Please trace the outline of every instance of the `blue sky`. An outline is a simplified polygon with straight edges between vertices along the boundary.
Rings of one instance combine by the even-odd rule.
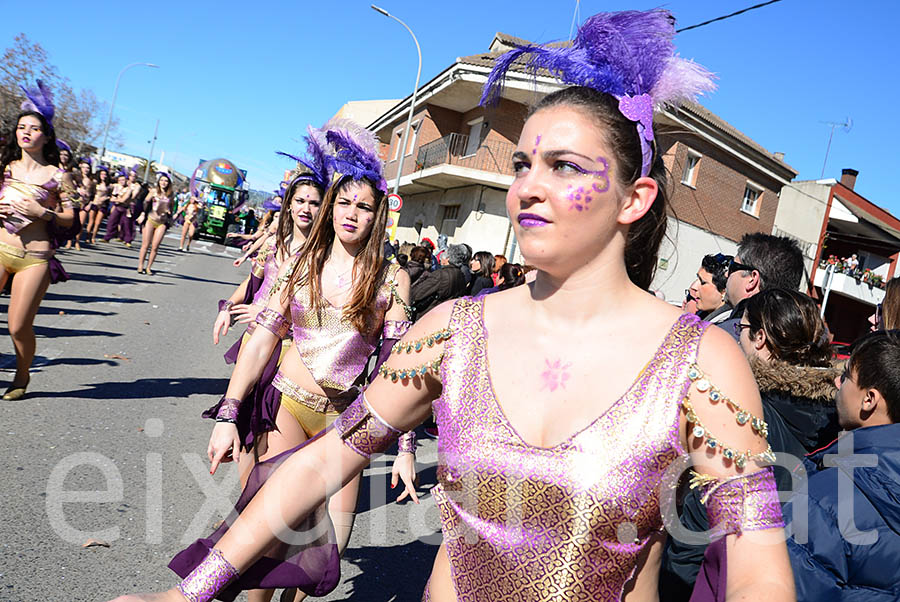
[[[195,2],[163,0],[148,4],[48,0],[43,4],[40,19],[0,19],[0,40],[6,48],[20,30],[45,47],[54,65],[78,87],[93,89],[99,98],[110,101],[118,71],[129,62],[146,61],[162,66],[157,70],[134,68],[123,77],[116,106],[126,153],[147,154],[156,119],[161,120],[154,159],[165,150],[165,161],[188,173],[200,159],[225,156],[247,171],[252,188],[272,190],[289,162],[274,155],[274,150],[296,151],[307,123],[322,124],[346,101],[402,97],[410,93],[415,76],[415,49],[402,26],[370,9],[367,1]],[[890,103],[898,96],[900,44],[889,26],[900,21],[900,1],[783,0],[778,3],[679,35],[675,41],[681,55],[702,63],[718,75],[719,90],[702,101],[704,105],[772,151],[785,152],[785,160],[799,171],[798,180],[820,177],[831,123],[853,118],[851,132],[835,131],[825,176],[838,177],[843,166],[860,170],[856,191],[900,216],[900,197],[892,183],[900,126]],[[568,38],[575,0],[413,2],[408,0],[379,0],[384,8],[406,21],[419,38],[423,54],[423,83],[460,56],[485,51],[496,30],[540,42]],[[758,0],[674,0],[662,5],[675,14],[680,28],[747,7]],[[582,0],[581,19],[599,11],[661,6],[654,2]]]

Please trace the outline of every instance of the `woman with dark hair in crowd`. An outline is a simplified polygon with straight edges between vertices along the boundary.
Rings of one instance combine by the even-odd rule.
[[[469,292],[473,296],[477,295],[482,289],[490,288],[494,285],[492,277],[493,271],[494,257],[491,253],[484,251],[476,252],[470,262],[470,268],[474,277]]]
[[[746,361],[730,336],[648,294],[667,222],[665,166],[652,134],[653,107],[709,85],[706,71],[673,55],[674,20],[666,10],[595,15],[582,25],[571,47],[524,46],[498,58],[486,92],[493,99],[505,71],[530,51],[529,66],[602,87],[573,85],[545,96],[526,120],[513,157],[514,177],[505,202],[523,258],[537,269],[536,281],[475,300],[468,296],[442,305],[422,317],[398,345],[376,379],[323,435],[291,454],[223,535],[194,574],[157,600],[176,600],[182,595],[206,602],[230,584],[240,590],[253,575],[272,571],[263,555],[285,529],[309,518],[332,490],[357,477],[373,457],[434,411],[441,429],[437,480],[431,494],[439,509],[444,535],[426,589],[425,600],[564,600],[572,602],[655,598],[664,523],[661,513],[676,460],[689,454],[706,495],[727,563],[727,591],[729,598],[775,602],[793,600],[793,584],[781,527],[782,520],[771,470],[758,467],[771,457],[760,418],[761,402]],[[752,422],[737,423],[729,406],[709,398],[713,388],[728,392],[730,405],[754,415]],[[768,537],[747,535],[762,530]]]
[[[526,277],[523,267],[517,264],[506,262],[501,267],[497,275],[498,284],[492,287],[482,289],[473,296],[480,297],[490,294],[509,289],[526,283]]]
[[[29,371],[36,349],[33,322],[48,285],[59,278],[53,255],[63,231],[71,228],[77,219],[71,201],[77,194],[72,176],[59,166],[59,152],[52,123],[54,109],[49,91],[39,80],[37,89],[26,91],[27,99],[22,105],[22,111],[16,118],[14,131],[5,133],[0,151],[0,253],[0,290],[13,277],[7,313],[8,329],[15,349],[16,369],[13,381],[2,398],[7,401],[24,397],[30,379]]]
[[[411,284],[415,283],[418,279],[428,272],[426,262],[430,259],[431,255],[430,251],[426,248],[422,246],[416,246],[410,251],[408,260],[405,269],[409,275]]]
[[[696,275],[697,277],[689,289],[691,295],[696,301],[699,316],[710,323],[717,324],[731,317],[732,306],[726,302],[725,291],[729,268],[733,257],[719,253],[715,255],[708,255],[704,256]]]
[[[109,177],[108,168],[104,165],[100,165],[95,175],[96,179],[94,196],[92,202],[85,207],[85,214],[87,218],[84,222],[85,226],[84,231],[91,245],[96,244],[96,239],[101,223],[103,216],[106,212],[110,197],[112,187],[109,181]]]
[[[162,172],[158,174],[157,184],[145,199],[144,210],[136,219],[136,223],[143,227],[142,238],[137,271],[143,274],[153,275],[152,266],[154,262],[160,245],[171,220],[174,201],[174,186],[169,174]],[[147,265],[144,269],[145,258],[147,258]],[[149,258],[146,257],[149,248]]]
[[[887,282],[885,288],[885,295],[881,303],[876,305],[875,313],[869,317],[870,331],[900,329],[900,277],[895,277]]]
[[[835,380],[841,372],[832,365],[832,354],[825,325],[820,317],[817,305],[811,298],[797,291],[774,288],[765,290],[747,299],[743,304],[744,314],[735,327],[741,348],[748,359],[762,398],[764,419],[768,427],[768,440],[774,452],[791,456],[798,460],[833,441],[840,431],[834,399],[837,390]],[[689,600],[706,546],[689,545],[673,539],[667,545],[660,588],[661,601]],[[693,531],[702,532],[709,528],[704,508],[696,491],[685,486],[682,509],[683,525]],[[775,476],[779,491],[790,491],[795,488],[789,471],[781,466],[775,468]]]
[[[492,274],[492,279],[495,287],[499,282],[500,277],[499,272],[503,265],[507,263],[507,260],[505,256],[500,254],[494,256],[494,262]]]

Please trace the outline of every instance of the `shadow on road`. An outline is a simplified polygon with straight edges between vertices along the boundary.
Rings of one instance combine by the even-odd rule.
[[[117,315],[117,312],[107,312],[83,309],[69,309],[61,310],[56,307],[49,307],[42,305],[39,308],[37,313],[43,315],[50,315],[54,314],[61,315],[59,311],[64,311],[65,315],[77,316],[81,315],[110,316]]]
[[[150,303],[146,300],[137,298],[109,296],[108,297],[84,295],[63,294],[49,291],[45,294],[44,301],[67,301],[77,303],[125,303],[129,304],[140,303]]]
[[[359,568],[362,574],[346,578],[343,583],[352,585],[353,590],[347,599],[360,599],[368,602],[409,601],[420,600],[431,571],[433,562],[439,547],[417,540],[408,544],[397,546],[372,546],[348,549],[345,553],[343,559]]]
[[[136,380],[116,381],[84,385],[86,388],[64,391],[41,393],[42,397],[51,398],[69,398],[115,400],[175,398],[186,398],[194,394],[211,395],[222,395],[226,390],[229,378],[145,378]]]

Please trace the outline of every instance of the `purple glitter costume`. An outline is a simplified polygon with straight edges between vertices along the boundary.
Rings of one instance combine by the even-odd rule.
[[[489,373],[486,348],[488,335],[482,319],[483,300],[461,299],[454,306],[449,326],[454,335],[446,344],[441,371],[443,394],[433,405],[441,435],[438,441],[438,484],[432,491],[440,512],[445,544],[450,561],[452,578],[459,602],[528,600],[559,601],[619,600],[651,536],[663,528],[660,506],[661,489],[674,486],[663,479],[666,469],[684,452],[679,433],[681,404],[691,385],[687,372],[697,356],[699,342],[708,325],[692,315],[682,315],[628,391],[592,423],[552,449],[528,445],[508,421],[494,395]],[[776,504],[759,512],[778,523],[781,514]]]

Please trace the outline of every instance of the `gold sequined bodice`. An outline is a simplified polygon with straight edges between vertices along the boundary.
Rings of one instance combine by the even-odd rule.
[[[350,321],[344,318],[342,308],[333,305],[323,298],[321,311],[314,311],[309,305],[309,286],[304,285],[294,292],[290,305],[293,341],[303,363],[321,388],[343,391],[351,387],[362,373],[369,356],[374,350],[381,336],[381,328],[386,310],[390,304],[391,285],[400,266],[394,264],[382,271],[383,280],[376,295],[376,319],[372,334],[366,335],[359,332]]]
[[[441,374],[444,391],[433,407],[440,430],[438,484],[432,491],[438,507],[459,602],[553,601],[557,602],[618,600],[650,536],[662,528],[660,493],[664,471],[683,451],[678,434],[680,404],[691,384],[687,375],[706,325],[694,316],[681,316],[629,390],[591,424],[554,448],[537,448],[526,443],[507,420],[494,395],[489,377],[482,300],[462,299],[455,304],[449,326],[454,335],[446,345]]]

